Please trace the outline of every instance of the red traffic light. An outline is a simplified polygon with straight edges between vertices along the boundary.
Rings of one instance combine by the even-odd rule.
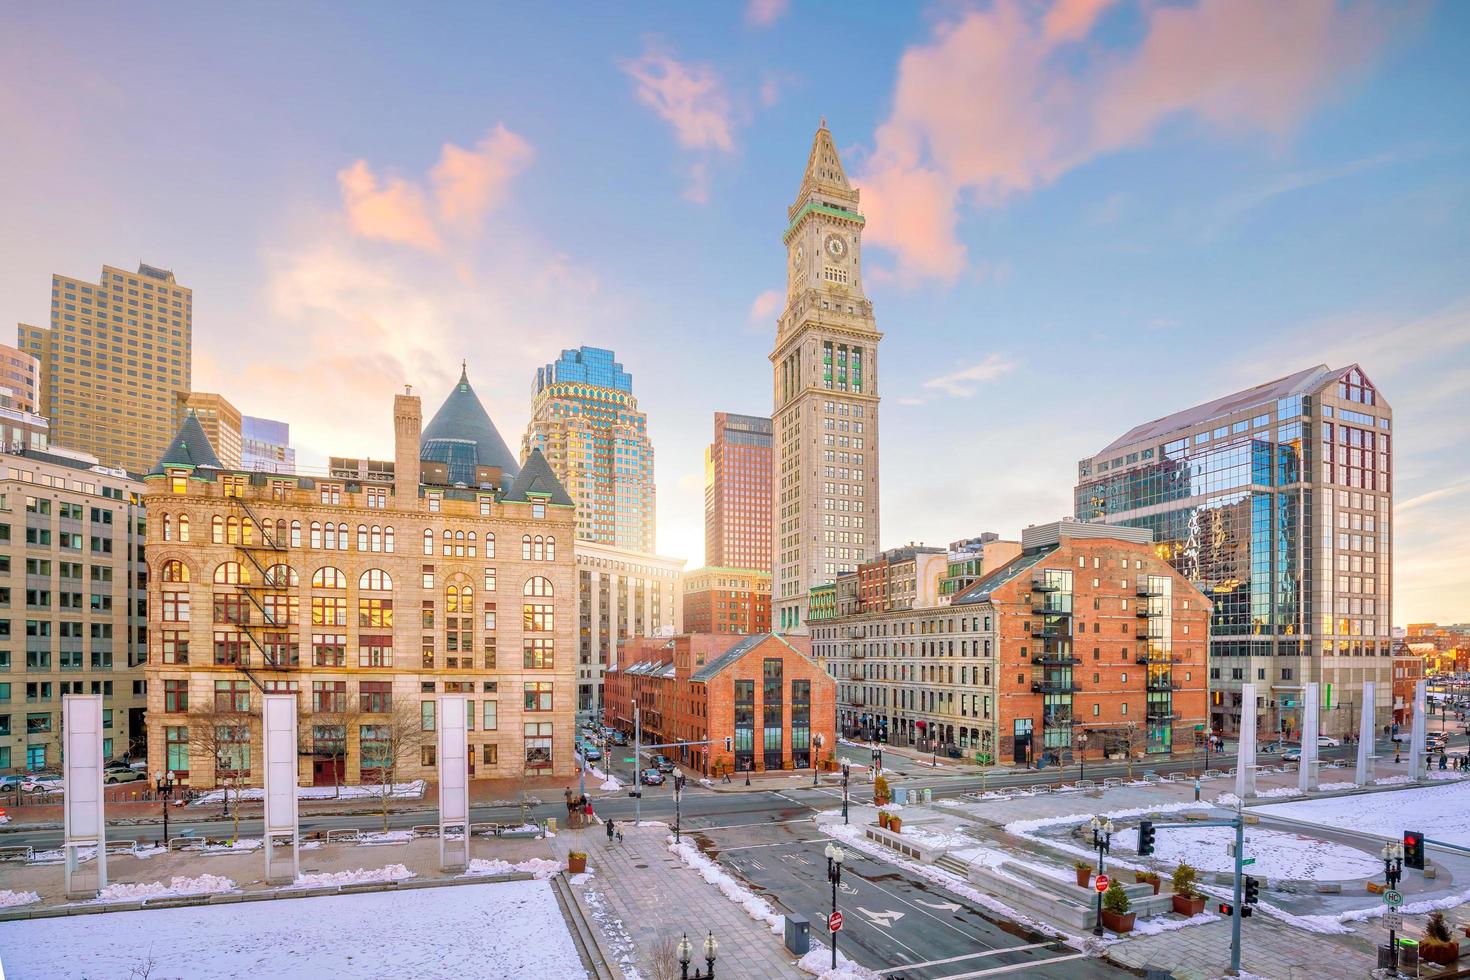
[[[1221,902],[1216,909],[1221,915],[1230,916],[1233,914],[1233,908],[1230,904]]]

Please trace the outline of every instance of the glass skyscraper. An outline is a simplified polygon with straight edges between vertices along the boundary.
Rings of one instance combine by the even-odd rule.
[[[558,383],[581,383],[628,393],[632,392],[632,378],[614,358],[615,354],[610,350],[583,346],[578,349],[564,349],[557,360],[536,371],[535,393],[539,394],[550,385]]]
[[[1264,734],[1300,732],[1304,684],[1321,683],[1321,731],[1336,735],[1357,730],[1364,680],[1376,681],[1376,711],[1385,720],[1391,711],[1391,599],[1392,411],[1360,369],[1356,365],[1338,370],[1317,366],[1138,426],[1079,465],[1074,507],[1077,518],[1151,529],[1158,553],[1214,601],[1210,642],[1210,721],[1214,731],[1235,732],[1239,723],[1241,684],[1256,683]]]

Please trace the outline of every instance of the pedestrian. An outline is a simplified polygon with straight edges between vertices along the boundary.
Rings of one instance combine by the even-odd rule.
[[[1394,761],[1396,765],[1401,763],[1400,747],[1397,743],[1395,746],[1395,756]]]
[[[1196,777],[1193,784],[1194,794],[1194,798],[1196,802],[1199,802],[1201,798],[1201,786],[1200,779]]]
[[[614,838],[615,822],[610,816],[605,822],[605,826],[608,843],[611,844]]]
[[[1447,757],[1442,751],[1439,760],[1439,769],[1442,771],[1446,770],[1447,766]]]
[[[590,801],[585,801],[584,806],[583,813],[585,821],[589,824],[595,822],[595,816],[593,807]]]

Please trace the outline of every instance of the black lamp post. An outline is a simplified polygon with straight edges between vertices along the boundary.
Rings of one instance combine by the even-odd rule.
[[[1110,848],[1110,842],[1114,827],[1110,820],[1094,816],[1090,822],[1093,844],[1098,853],[1098,874],[1102,876],[1104,869],[1104,855]],[[1099,937],[1103,935],[1102,911],[1102,891],[1097,891],[1097,901],[1096,920],[1093,934]]]
[[[1080,767],[1079,781],[1085,780],[1085,747],[1087,743],[1087,734],[1083,732],[1078,734],[1076,739],[1078,748]]]
[[[832,886],[832,912],[834,916],[837,911],[837,898],[844,852],[841,847],[828,843],[824,851],[828,861],[828,879]],[[832,970],[837,969],[837,932],[831,932],[832,958]]]
[[[813,786],[818,786],[818,761],[821,749],[825,741],[823,733],[817,733],[814,740],[817,751],[812,755],[811,762],[813,777]]]
[[[155,773],[156,790],[162,802],[163,830],[163,846],[168,847],[168,823],[169,817],[168,808],[169,800],[175,787],[174,772],[170,771]]]
[[[673,793],[676,811],[675,839],[678,844],[681,840],[681,823],[680,806],[682,793],[685,783],[685,777],[683,773],[678,773],[674,775],[673,784]]]
[[[845,826],[848,822],[848,789],[850,773],[850,764],[845,762],[842,765],[842,784],[843,794],[842,809]]]
[[[678,944],[678,959],[680,964],[682,980],[711,980],[714,976],[714,964],[717,956],[718,944],[711,931],[702,945],[706,963],[706,971],[702,973],[697,969],[691,978],[689,967],[692,960],[693,947],[685,933]]]
[[[1396,889],[1402,873],[1403,847],[1401,843],[1390,842],[1384,845],[1381,852],[1384,863],[1386,885],[1390,890]],[[1398,958],[1396,934],[1395,929],[1390,929],[1390,965],[1393,975],[1397,976]]]

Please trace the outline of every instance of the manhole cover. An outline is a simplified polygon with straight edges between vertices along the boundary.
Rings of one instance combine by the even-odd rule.
[[[638,869],[647,869],[649,865],[643,864],[635,864],[634,867]]]

